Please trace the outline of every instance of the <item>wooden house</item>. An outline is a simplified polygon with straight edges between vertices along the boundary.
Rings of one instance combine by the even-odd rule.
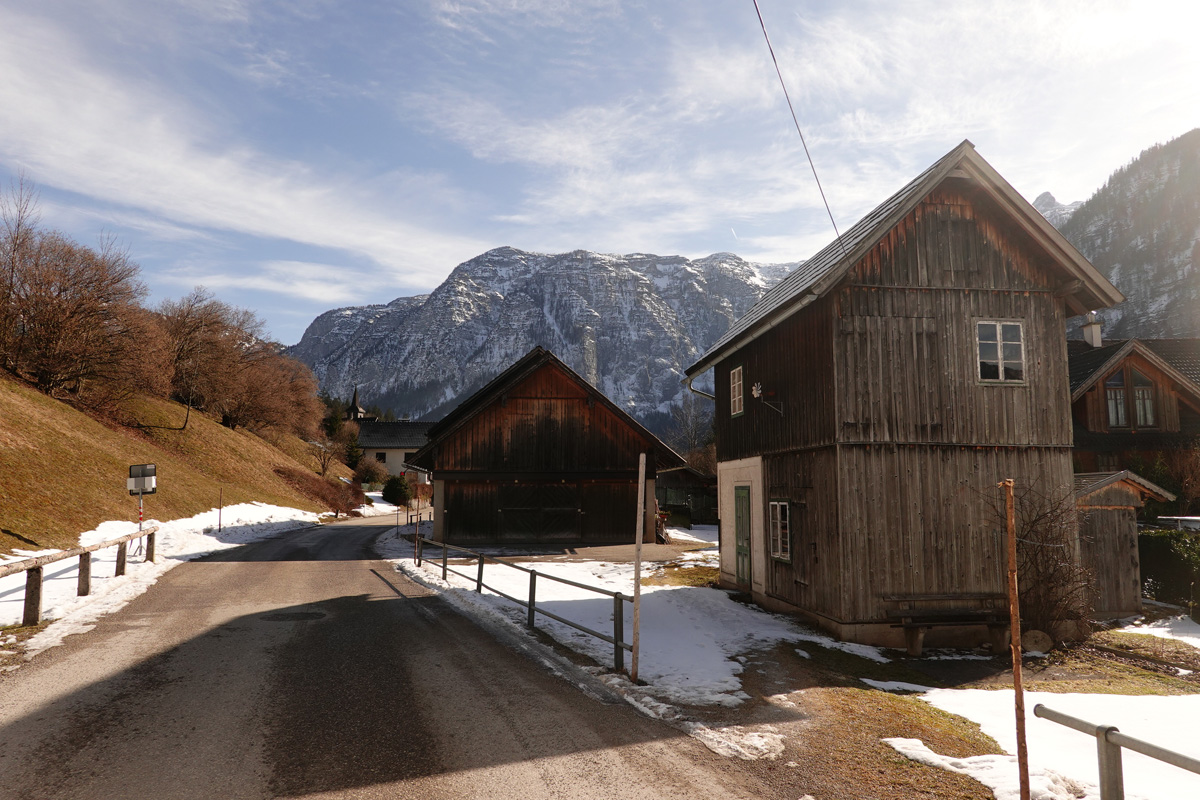
[[[1069,341],[1069,358],[1076,466],[1081,471],[1118,471],[1141,465],[1152,466],[1163,453],[1200,444],[1200,339],[1140,339],[1101,341],[1098,322],[1089,318],[1084,340]]]
[[[1093,573],[1093,616],[1102,619],[1114,619],[1140,614],[1142,610],[1141,576],[1138,545],[1137,512],[1148,497],[1164,503],[1175,499],[1174,495],[1133,473],[1126,470],[1117,472],[1081,473],[1074,475],[1075,494],[1079,517],[1082,564]]]
[[[639,454],[647,453],[644,541],[654,542],[654,483],[656,470],[683,465],[682,458],[546,349],[536,347],[428,430],[429,441],[409,462],[433,472],[434,539],[460,544],[532,542],[591,544],[633,543],[637,525]]]
[[[996,513],[997,483],[1008,477],[1069,500],[1073,483],[1065,319],[1122,301],[1120,293],[965,141],[781,281],[686,372],[690,381],[714,369],[722,585],[743,588],[765,607],[799,612],[843,639],[919,649],[926,630],[947,642],[967,643],[988,622],[996,636],[1007,621],[1004,542]]]
[[[384,464],[390,476],[416,471],[416,483],[429,483],[428,472],[418,469],[408,463],[410,457],[428,442],[428,432],[435,422],[403,420],[385,422],[364,420],[359,423],[358,442],[365,458],[372,458]]]

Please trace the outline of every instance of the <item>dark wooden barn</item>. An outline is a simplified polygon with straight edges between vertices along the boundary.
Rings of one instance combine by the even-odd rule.
[[[429,442],[409,460],[411,464],[433,471],[435,517],[433,538],[457,544],[506,543],[562,543],[595,544],[632,543],[636,533],[639,454],[647,453],[647,478],[644,541],[654,541],[654,483],[656,470],[683,465],[682,458],[547,350],[538,346],[428,430]]]
[[[1079,517],[1082,562],[1093,574],[1094,597],[1093,602],[1094,616],[1101,619],[1115,619],[1140,614],[1142,610],[1141,576],[1138,545],[1137,512],[1148,498],[1167,503],[1175,499],[1174,495],[1126,469],[1118,472],[1080,473],[1075,475],[1075,494]]]
[[[1160,456],[1200,445],[1200,339],[1140,339],[1101,341],[1098,321],[1085,326],[1086,340],[1069,342],[1069,357],[1076,465],[1081,471],[1114,471],[1154,465]]]
[[[1122,296],[965,141],[775,286],[687,371],[690,380],[714,369],[722,585],[747,589],[763,606],[798,611],[843,639],[889,645],[918,644],[926,630],[945,641],[961,642],[984,632],[980,623],[1006,621],[1003,528],[993,509],[1000,480],[1010,477],[1069,501],[1072,491],[1071,433],[1065,319],[1122,301]]]

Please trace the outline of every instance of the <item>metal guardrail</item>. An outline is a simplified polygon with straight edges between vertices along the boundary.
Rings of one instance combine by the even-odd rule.
[[[535,616],[541,614],[613,645],[614,649],[614,669],[618,672],[624,671],[624,650],[632,651],[632,644],[624,641],[624,602],[632,603],[633,597],[591,586],[524,567],[468,549],[414,535],[414,561],[416,566],[422,566],[424,547],[433,546],[441,548],[440,562],[443,580],[447,580],[448,574],[454,574],[476,583],[475,590],[479,593],[486,589],[527,609],[527,626],[531,629],[536,629]],[[610,636],[582,625],[542,608],[536,607],[536,586],[539,577],[613,598],[613,634]],[[486,584],[483,579],[485,562],[490,562],[524,572],[529,574],[529,588],[527,600],[514,597]],[[478,562],[475,576],[448,567],[448,554],[451,550],[467,554]]]
[[[0,579],[24,571],[26,575],[26,581],[22,625],[35,625],[40,622],[43,579],[43,570],[46,565],[75,557],[79,557],[79,569],[77,587],[77,597],[90,595],[91,583],[91,553],[114,546],[118,548],[114,576],[120,576],[126,573],[127,550],[129,541],[146,537],[145,561],[154,562],[157,526],[152,527],[110,540],[98,543],[0,565]]]
[[[1200,775],[1200,760],[1167,749],[1122,733],[1114,726],[1100,725],[1082,720],[1039,704],[1034,707],[1034,715],[1097,738],[1101,800],[1124,800],[1122,747],[1194,773]]]

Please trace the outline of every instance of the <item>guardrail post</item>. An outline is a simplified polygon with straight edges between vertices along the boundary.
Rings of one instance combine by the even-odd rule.
[[[77,596],[86,596],[90,595],[92,558],[90,552],[80,553],[79,560],[77,591]]]
[[[150,562],[155,562],[156,538],[156,531],[151,531],[146,537],[146,548],[145,561]]]
[[[419,533],[414,534],[415,560],[415,565],[420,568],[422,561],[422,538]]]
[[[483,584],[484,562],[484,556],[480,553],[478,560],[477,582],[476,593],[482,593]]]
[[[43,578],[43,567],[39,566],[26,570],[26,584],[22,625],[29,626],[38,624],[40,618]]]
[[[528,606],[528,615],[527,624],[530,629],[535,628],[535,614],[536,584],[537,574],[535,570],[530,570],[530,576]]]
[[[115,576],[122,576],[126,574],[127,546],[127,541],[123,541],[118,545],[115,572]]]
[[[613,636],[614,640],[614,669],[618,672],[623,672],[624,666],[622,642],[624,633],[623,604],[623,597],[620,593],[616,593],[613,598],[614,602],[613,612],[614,630]]]
[[[1108,740],[1108,733],[1119,731],[1115,726],[1098,726],[1096,730],[1101,800],[1124,800],[1123,783],[1123,770],[1121,746]]]
[[[443,582],[447,581],[448,563],[448,549],[443,542],[441,550],[441,556],[442,578]]]

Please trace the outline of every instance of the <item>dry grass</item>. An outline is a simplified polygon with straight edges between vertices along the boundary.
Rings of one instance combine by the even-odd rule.
[[[324,510],[275,474],[276,467],[312,470],[280,449],[244,430],[230,430],[193,410],[186,429],[180,430],[186,411],[178,403],[139,397],[120,410],[122,422],[137,422],[142,428],[93,418],[5,376],[0,376],[0,551],[74,546],[79,534],[106,520],[137,520],[137,501],[125,490],[129,464],[156,463],[159,493],[144,497],[146,518],[171,519],[190,516],[216,507],[223,490],[224,504],[258,501],[311,510]],[[295,441],[288,449],[298,453],[304,444]]]

